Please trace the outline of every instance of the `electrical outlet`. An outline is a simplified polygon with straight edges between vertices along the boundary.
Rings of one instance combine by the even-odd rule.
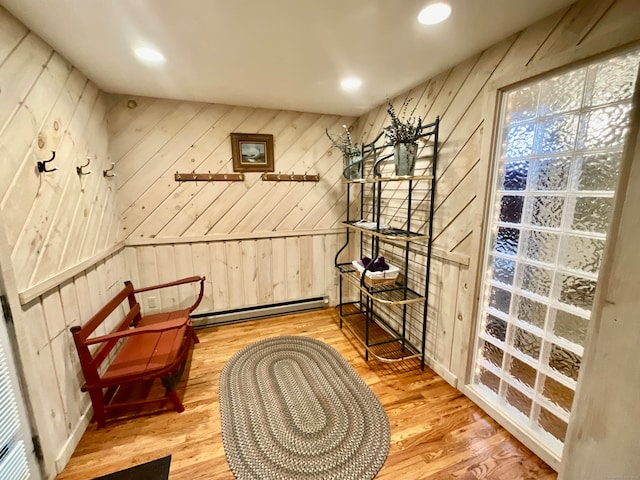
[[[147,297],[147,306],[150,310],[151,309],[157,308],[157,298],[152,296],[153,297]]]
[[[339,283],[339,274],[335,274],[334,277],[334,285],[336,285],[336,287]]]

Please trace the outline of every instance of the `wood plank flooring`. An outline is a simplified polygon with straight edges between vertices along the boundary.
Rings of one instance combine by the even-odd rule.
[[[105,429],[97,430],[95,423],[91,423],[68,464],[56,480],[86,480],[171,454],[170,480],[225,480],[234,478],[225,459],[221,436],[218,390],[219,375],[226,361],[241,348],[260,339],[278,335],[305,335],[327,342],[342,354],[372,389],[385,408],[391,425],[391,447],[386,461],[376,478],[380,480],[453,479],[545,480],[556,479],[556,473],[458,391],[428,369],[422,372],[417,362],[385,364],[374,361],[365,362],[359,347],[351,341],[348,332],[339,329],[337,316],[333,309],[322,310],[197,330],[200,340],[193,353],[187,378],[183,380],[183,399],[186,410],[182,413],[170,412],[110,422]]]

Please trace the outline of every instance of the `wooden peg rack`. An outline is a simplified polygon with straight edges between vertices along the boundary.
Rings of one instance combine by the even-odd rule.
[[[176,172],[174,176],[176,182],[203,182],[226,181],[244,181],[244,173],[197,173],[193,172],[189,173],[180,173]]]
[[[270,173],[263,173],[262,178],[263,181],[277,181],[310,182],[319,182],[319,174],[292,174]]]

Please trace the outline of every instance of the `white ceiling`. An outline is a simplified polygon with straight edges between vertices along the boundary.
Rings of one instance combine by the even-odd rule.
[[[417,13],[430,0],[0,0],[1,4],[106,92],[346,115],[359,115],[436,74],[576,0],[449,0],[454,12],[443,25],[421,26],[416,19]],[[152,67],[141,63],[133,56],[133,47],[151,44],[163,52],[167,60],[163,67]],[[363,82],[359,92],[350,94],[340,91],[340,78],[353,75],[360,77]]]

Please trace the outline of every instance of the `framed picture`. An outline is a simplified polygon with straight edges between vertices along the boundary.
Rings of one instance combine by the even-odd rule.
[[[233,163],[233,169],[237,172],[274,172],[273,138],[272,134],[255,134],[231,133],[231,140]]]

